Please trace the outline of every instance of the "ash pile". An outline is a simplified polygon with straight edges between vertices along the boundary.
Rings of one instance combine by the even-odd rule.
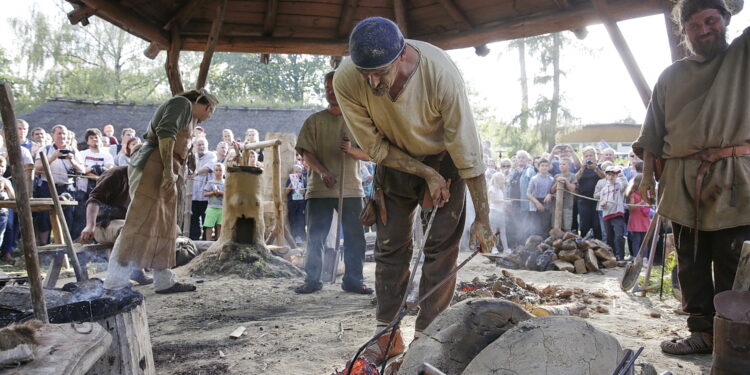
[[[583,238],[576,234],[552,229],[547,240],[537,235],[530,236],[524,245],[517,247],[509,253],[493,256],[497,265],[509,269],[525,269],[539,271],[564,270],[572,273],[583,274],[591,272],[601,272],[600,270],[606,268],[612,268],[617,266],[617,260],[610,246],[600,240],[587,237]]]

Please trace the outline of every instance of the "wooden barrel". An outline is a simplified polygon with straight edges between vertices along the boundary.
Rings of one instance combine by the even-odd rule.
[[[750,322],[731,321],[723,318],[717,315],[714,319],[714,337],[713,358],[711,375],[743,375],[750,374]]]

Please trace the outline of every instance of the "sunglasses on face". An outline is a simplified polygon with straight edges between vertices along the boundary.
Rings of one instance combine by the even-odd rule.
[[[509,168],[512,166],[508,165],[502,165],[501,168]]]

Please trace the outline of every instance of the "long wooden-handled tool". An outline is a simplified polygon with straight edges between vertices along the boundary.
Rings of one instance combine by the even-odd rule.
[[[621,282],[621,289],[624,291],[630,291],[636,285],[643,266],[643,256],[650,240],[654,237],[654,233],[656,232],[656,228],[659,224],[660,218],[657,213],[650,224],[647,232],[640,247],[639,252],[634,263],[627,263]]]
[[[660,231],[662,222],[660,217],[658,216],[656,226],[654,232],[652,236],[651,244],[645,278],[643,284],[643,288],[636,284],[633,292],[641,292],[644,297],[645,293],[650,290],[656,289],[658,285],[649,286],[651,272],[653,265],[654,259],[656,255],[658,240],[657,241]]]
[[[340,255],[341,231],[341,225],[343,213],[343,192],[345,168],[344,169],[345,159],[342,157],[340,169],[338,185],[339,189],[338,194],[337,219],[336,228],[336,233],[334,253],[334,258],[332,263],[331,278],[331,284],[335,284],[337,277],[337,272]]]

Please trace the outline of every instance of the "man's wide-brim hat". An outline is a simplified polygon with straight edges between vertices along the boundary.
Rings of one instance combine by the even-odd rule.
[[[359,69],[377,69],[388,65],[394,62],[401,54],[405,47],[405,43],[403,35],[397,25],[392,21],[388,19],[380,17],[371,17],[361,21],[355,26],[350,35],[349,44],[349,50],[352,61]]]

